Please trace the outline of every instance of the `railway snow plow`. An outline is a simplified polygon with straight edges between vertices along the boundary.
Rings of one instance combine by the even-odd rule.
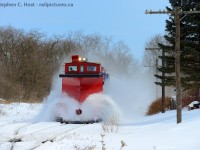
[[[95,104],[96,103],[100,103],[98,101],[103,101],[101,100],[95,100],[95,98],[90,96],[95,94],[98,93],[102,93],[103,91],[103,87],[104,83],[108,77],[108,75],[105,70],[100,63],[88,62],[87,59],[79,57],[79,55],[72,55],[72,61],[64,64],[64,73],[59,75],[60,78],[62,78],[62,93],[64,93],[68,95],[72,100],[73,98],[73,103],[76,103],[76,105],[69,105],[65,107],[61,102],[60,106],[63,110],[64,109],[69,111],[65,113],[71,113],[76,116],[69,118],[65,118],[64,116],[60,115],[56,116],[58,122],[65,123],[69,123],[80,124],[85,123],[85,124],[89,123],[93,123],[102,121],[102,119],[99,114],[102,114],[102,112],[98,110],[103,109],[105,103],[106,106],[109,102],[103,102],[104,104],[100,107]],[[92,114],[99,113],[96,117],[86,117],[85,118],[84,113]],[[96,106],[89,112],[88,111],[93,104]],[[90,106],[85,106],[88,102]]]

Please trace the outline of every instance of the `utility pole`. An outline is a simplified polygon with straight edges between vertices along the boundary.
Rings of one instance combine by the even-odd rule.
[[[165,73],[163,72],[162,71],[162,76],[163,80],[162,81],[162,87],[161,85],[162,89],[162,113],[165,113],[165,86],[163,81],[165,77]],[[164,59],[165,53],[163,49],[162,51],[162,55],[163,59],[162,60],[162,67],[166,66],[165,65],[165,63]],[[145,48],[145,50],[162,50],[159,48]],[[157,58],[156,59],[156,73],[158,74],[157,70],[158,66],[158,58]],[[157,83],[157,78],[156,81]],[[157,56],[156,54],[156,58]]]
[[[200,13],[200,11],[192,10],[188,11],[184,11],[180,10],[180,7],[176,7],[176,10],[174,11],[169,11],[165,10],[161,11],[147,11],[146,9],[145,14],[169,14],[174,15],[175,21],[176,31],[175,48],[175,72],[176,78],[175,76],[176,82],[176,93],[177,111],[177,123],[181,123],[182,121],[182,109],[181,92],[181,85],[180,68],[180,22],[183,18],[189,14],[195,14]],[[181,18],[180,19],[180,14],[184,14],[186,15]]]
[[[165,74],[163,70],[162,75],[162,113],[165,113],[165,84],[164,86]],[[162,61],[162,67],[166,66],[165,65],[165,60],[164,56],[165,58],[165,53],[163,49],[162,51],[162,58],[163,56]]]
[[[181,123],[182,121],[182,109],[181,92],[181,85],[180,68],[180,14],[179,16],[180,8],[178,7],[176,7],[176,10],[174,15],[175,19],[176,32],[175,45],[175,66],[176,82],[176,95],[177,111],[177,123]]]

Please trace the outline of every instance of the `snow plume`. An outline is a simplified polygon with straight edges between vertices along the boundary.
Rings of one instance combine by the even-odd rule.
[[[61,78],[59,78],[57,74],[54,78],[52,89],[49,96],[44,99],[43,109],[42,110],[34,120],[34,122],[47,121],[55,121],[56,117],[62,117],[64,120],[69,121],[81,121],[96,120],[100,119],[104,121],[104,122],[108,122],[109,120],[114,119],[118,122],[120,118],[120,112],[113,100],[108,96],[103,94],[93,94],[88,97],[82,104],[80,104],[75,100],[67,95],[66,93],[62,93],[61,86],[62,88]],[[82,110],[82,114],[78,115],[76,113],[77,108]]]
[[[80,104],[75,100],[67,95],[63,93],[54,97],[56,95],[50,94],[50,95],[45,102],[44,105],[43,109],[37,117],[36,116],[35,122],[42,121],[55,121],[56,117],[62,117],[64,120],[69,121],[82,121],[97,120],[101,119],[105,122],[106,122],[114,118],[117,122],[118,122],[120,114],[119,110],[118,110],[116,105],[112,100],[112,99],[105,95],[101,94],[95,94],[91,95],[81,104]],[[82,110],[82,114],[78,115],[76,113],[77,108]]]
[[[148,107],[152,101],[156,99],[156,87],[154,83],[155,78],[154,80],[153,74],[147,74],[144,70],[144,72],[140,71],[140,72],[127,76],[119,76],[121,75],[110,76],[110,81],[106,84],[105,93],[112,97],[123,113],[124,119],[129,120],[138,119],[146,113]]]

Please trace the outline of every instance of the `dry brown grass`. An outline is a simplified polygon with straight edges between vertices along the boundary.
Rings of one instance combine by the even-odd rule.
[[[81,147],[74,146],[75,150],[95,150],[96,146],[94,145],[92,146],[88,146],[84,148],[79,148]]]
[[[151,115],[156,114],[160,112],[162,112],[162,98],[160,98],[158,99],[154,101],[153,101],[149,107],[147,112],[146,115]],[[170,108],[171,102],[171,98],[170,97],[166,97],[165,100],[165,110],[171,109]]]
[[[111,119],[101,124],[102,129],[104,132],[105,133],[117,133],[118,131],[119,124],[119,120],[117,118],[113,117]]]
[[[127,146],[125,142],[123,141],[121,141],[121,145],[120,150],[121,150],[126,146]]]
[[[117,133],[118,129],[118,124],[102,124],[102,128],[105,133]]]
[[[106,134],[101,134],[101,136],[102,140],[100,141],[102,146],[102,150],[106,150],[105,146],[106,146],[104,139],[105,135]]]

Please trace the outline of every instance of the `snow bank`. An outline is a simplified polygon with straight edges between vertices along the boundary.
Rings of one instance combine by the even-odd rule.
[[[32,120],[38,113],[41,109],[42,105],[41,104],[33,103],[35,104],[23,103],[12,103],[10,104],[0,104],[0,114],[1,122],[31,122]]]

